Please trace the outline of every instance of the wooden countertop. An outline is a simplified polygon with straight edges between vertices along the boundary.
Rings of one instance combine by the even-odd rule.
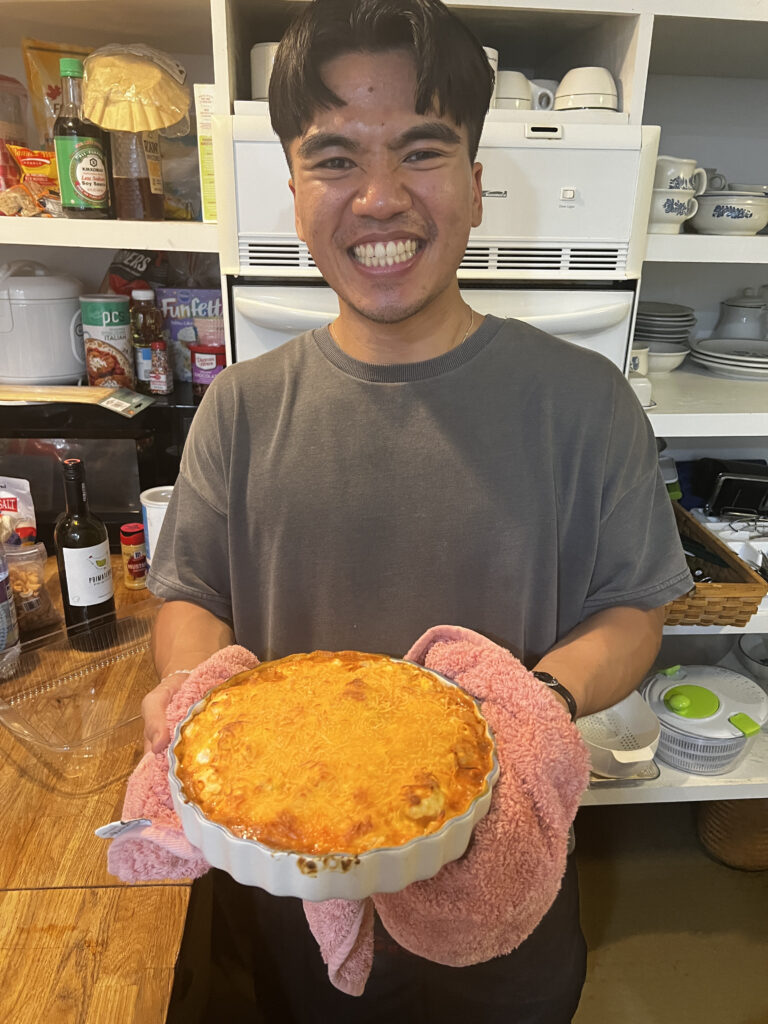
[[[0,729],[0,1005],[0,1020],[21,1024],[49,1021],[53,1024],[159,1024],[165,1019],[189,895],[189,884],[126,885],[106,871],[107,842],[94,836],[94,828],[119,818],[127,777],[143,752],[139,726],[134,740],[110,754],[108,763],[71,775],[56,770],[5,728]],[[121,699],[137,702],[156,682],[148,652],[144,659],[127,659],[110,669],[121,686]],[[112,555],[118,609],[152,598],[147,590],[128,591],[123,587],[120,556]],[[61,607],[55,560],[49,557],[46,576],[54,603]]]

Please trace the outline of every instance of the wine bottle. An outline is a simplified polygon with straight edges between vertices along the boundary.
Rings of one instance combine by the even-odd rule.
[[[105,627],[115,619],[114,591],[108,537],[104,524],[89,511],[88,505],[83,462],[79,459],[65,459],[63,463],[66,504],[66,511],[56,521],[54,537],[66,625],[72,644],[79,649],[98,649],[111,643],[111,631]]]

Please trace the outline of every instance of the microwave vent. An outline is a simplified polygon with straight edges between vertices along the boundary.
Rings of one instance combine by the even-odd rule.
[[[565,273],[582,272],[621,274],[626,271],[628,246],[603,244],[590,245],[554,244],[518,244],[469,245],[459,270],[467,270],[496,272],[500,271]]]
[[[297,240],[250,240],[241,236],[239,240],[239,262],[242,269],[250,268],[259,269],[317,269],[305,243]]]

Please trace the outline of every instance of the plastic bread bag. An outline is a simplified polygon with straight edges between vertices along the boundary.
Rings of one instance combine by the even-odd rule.
[[[45,582],[45,569],[47,557],[45,546],[40,542],[34,545],[14,548],[5,547],[5,553],[8,564],[10,588],[13,595],[20,633],[24,636],[58,625],[61,619],[53,604]]]
[[[29,483],[26,479],[0,476],[0,542],[5,546],[6,554],[10,549],[28,545],[34,545],[37,540],[36,517]]]
[[[83,59],[90,53],[90,48],[77,45],[43,41],[25,37],[22,41],[22,49],[29,94],[40,143],[47,150],[53,150],[53,125],[61,105],[61,84],[59,62],[61,58],[72,58]]]
[[[190,92],[185,85],[186,69],[169,55],[143,44],[137,43],[124,45],[110,44],[93,51],[84,62],[83,99],[83,117],[110,131],[137,132],[159,131],[169,136],[186,135],[189,131]]]

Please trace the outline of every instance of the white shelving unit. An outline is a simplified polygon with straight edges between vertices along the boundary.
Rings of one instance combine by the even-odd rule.
[[[768,112],[768,0],[732,0],[728,5],[708,0],[492,0],[448,0],[483,42],[500,50],[500,67],[516,67],[535,77],[555,78],[581,63],[608,66],[618,83],[622,107],[631,122],[662,125],[661,152],[696,157],[702,166],[716,166],[738,181],[763,180]],[[177,56],[188,69],[190,81],[215,82],[215,113],[230,116],[234,100],[249,100],[249,54],[252,43],[279,38],[297,8],[296,0],[170,0],[158,5],[145,0],[0,0],[3,34],[0,57],[3,73],[25,79],[19,44],[24,35],[94,46],[140,39]],[[768,382],[727,382],[693,366],[653,379],[655,407],[647,413],[657,435],[684,449],[718,443],[768,452]],[[648,237],[641,295],[696,306],[700,324],[714,320],[720,300],[737,291],[736,285],[768,283],[768,237],[742,238],[685,235]],[[0,218],[0,246],[44,261],[46,257],[67,264],[57,269],[76,270],[78,258],[91,262],[90,276],[97,281],[108,250],[130,247],[220,254],[226,245],[215,224],[41,221]],[[690,777],[663,767],[659,780],[635,786],[603,787],[588,792],[584,804],[706,799],[768,795],[768,737],[761,736],[751,756],[732,776]],[[688,634],[718,640],[714,634],[739,633],[735,628],[676,627],[665,630],[668,637]],[[768,608],[761,608],[747,629],[768,633]]]

